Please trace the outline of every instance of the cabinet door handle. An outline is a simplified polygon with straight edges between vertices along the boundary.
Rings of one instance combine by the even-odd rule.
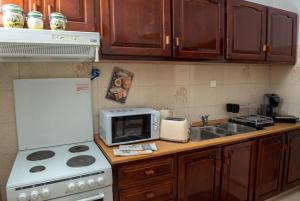
[[[148,176],[154,175],[155,173],[155,171],[153,170],[147,170],[146,172],[145,170],[145,175]]]
[[[165,43],[166,45],[170,45],[171,41],[170,43],[170,35],[167,35],[165,38]]]
[[[272,51],[272,47],[273,46],[269,45],[267,47],[267,52],[271,52]]]
[[[266,52],[267,50],[267,45],[265,43],[263,46],[263,52]]]
[[[180,41],[179,37],[176,37],[175,40],[175,44],[178,48],[180,45]]]
[[[155,193],[153,192],[147,192],[149,193],[145,193],[144,197],[145,195],[145,198],[149,199],[155,197]]]

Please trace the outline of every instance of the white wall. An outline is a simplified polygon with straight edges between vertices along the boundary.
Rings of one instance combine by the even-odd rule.
[[[265,5],[269,6],[273,6],[273,0],[245,0],[247,1],[256,3]]]

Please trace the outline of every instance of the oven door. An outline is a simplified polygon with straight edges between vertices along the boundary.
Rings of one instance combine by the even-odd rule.
[[[112,144],[123,143],[141,140],[150,139],[151,139],[151,114],[142,114],[142,115],[120,116],[116,117],[112,117],[112,130],[112,134],[111,138]]]
[[[93,191],[84,192],[76,194],[63,197],[55,199],[52,200],[55,201],[113,201],[112,188],[111,186],[100,189],[92,190]]]

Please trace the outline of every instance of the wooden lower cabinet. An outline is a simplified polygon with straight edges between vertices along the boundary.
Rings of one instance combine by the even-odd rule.
[[[178,201],[219,201],[220,172],[221,168],[221,148],[205,151],[201,151],[183,155],[179,156],[178,163]]]
[[[173,198],[176,198],[176,180],[168,179],[170,180],[165,180],[153,183],[151,183],[143,185],[130,189],[128,189],[120,191],[120,201],[166,201]]]
[[[114,201],[169,201],[176,200],[177,196],[177,158],[173,156],[167,156],[165,157],[159,157],[152,159],[145,160],[129,163],[122,164],[114,167]]]
[[[234,144],[222,145],[210,149],[187,152],[122,164],[113,167],[114,175],[114,201],[263,201],[272,197],[286,190],[300,185],[300,129],[286,133],[276,134],[265,137],[253,139],[248,141],[238,142]]]
[[[224,147],[223,152],[223,161],[221,193],[221,201],[252,201],[253,199],[255,172],[256,163],[257,145],[256,140],[252,140],[254,141],[245,142],[227,146]]]
[[[285,143],[285,134],[281,134],[275,136],[263,138],[259,140],[258,151],[257,175],[256,178],[256,186],[255,201],[262,201],[274,196],[281,192],[282,179],[284,163]]]
[[[289,132],[287,135],[287,149],[285,163],[285,170],[283,182],[283,189],[286,190],[294,187],[299,185],[300,183],[300,130],[296,130],[296,131]]]

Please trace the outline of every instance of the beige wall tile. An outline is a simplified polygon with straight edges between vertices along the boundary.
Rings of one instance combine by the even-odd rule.
[[[266,67],[265,65],[250,65],[249,72],[249,83],[256,84],[262,84],[269,85],[270,79],[269,80],[270,72],[270,67]]]
[[[189,75],[190,70],[190,66],[188,65],[175,65],[174,68],[174,84],[177,85],[188,85],[190,82],[190,73]]]
[[[216,69],[211,63],[210,65],[200,66],[196,65],[192,65],[191,67],[190,74],[190,84],[193,85],[209,85],[210,80],[216,79],[215,75],[215,71]],[[219,67],[222,68],[222,66]]]
[[[19,63],[19,78],[23,79],[32,78],[47,78],[48,76],[48,70],[46,64],[47,63],[40,63],[30,62],[28,63]]]
[[[0,137],[1,141],[0,152],[2,154],[15,154],[17,149],[17,141],[16,128],[16,124],[14,123],[4,123],[0,124]]]
[[[174,106],[180,108],[184,107],[188,107],[190,103],[190,88],[187,86],[175,86],[174,91]]]
[[[190,86],[190,107],[194,107],[209,106],[216,105],[217,103],[217,89],[215,88],[211,88],[208,86]]]
[[[225,67],[224,74],[224,84],[244,84],[248,83],[250,75],[250,67],[249,65],[237,64],[229,64]]]
[[[8,91],[0,90],[0,123],[4,123],[15,122],[15,115],[14,104],[13,93],[12,91]]]
[[[8,178],[14,162],[16,157],[16,154],[2,154],[1,152],[0,158],[1,156],[0,171],[0,185],[6,185]]]
[[[13,88],[13,80],[18,78],[18,64],[16,63],[0,63],[0,90],[12,90]]]
[[[238,103],[240,99],[239,94],[239,92],[240,86],[237,84],[233,85],[228,85],[218,86],[217,89],[217,103],[218,105],[222,104],[231,103]]]
[[[91,66],[90,64],[86,64],[74,63],[65,62],[63,63],[47,63],[46,65],[48,73],[48,76],[51,78],[64,78],[83,77],[90,77]]]

